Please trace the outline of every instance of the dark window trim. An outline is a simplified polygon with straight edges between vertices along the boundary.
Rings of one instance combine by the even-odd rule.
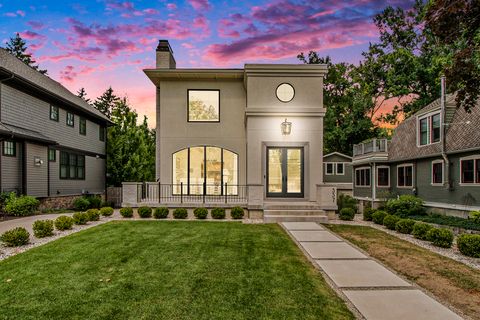
[[[187,89],[187,106],[186,104],[187,112],[187,122],[190,123],[219,123],[221,118],[221,96],[220,89]],[[195,120],[190,120],[189,103],[189,92],[192,91],[217,91],[218,93],[218,120],[211,121],[203,120],[199,121]]]
[[[79,126],[79,132],[80,134],[85,136],[87,133],[87,122],[86,118],[82,117],[80,117]],[[82,129],[83,127],[83,131]]]
[[[325,175],[334,175],[335,173],[335,166],[333,162],[326,162],[325,165]],[[331,167],[331,171],[330,173],[328,169],[330,165]]]
[[[85,180],[86,178],[86,156],[82,154],[75,153],[63,151],[60,151],[59,175],[59,179],[64,180]],[[71,177],[70,175],[71,169],[70,160],[72,156],[74,156],[76,160],[75,161],[75,177]],[[62,177],[62,166],[66,166],[66,177]],[[83,168],[83,176],[79,178],[79,168]],[[79,161],[78,160],[80,159],[83,158],[83,166],[78,165]]]
[[[100,125],[99,126],[99,139],[101,142],[105,142],[106,130],[106,128]]]
[[[56,149],[49,148],[48,151],[48,161],[51,162],[56,162]],[[52,160],[50,157],[50,155],[53,150],[53,154],[54,156]]]
[[[378,166],[377,169],[377,187],[384,188],[389,188],[390,186],[390,167],[388,166]],[[387,170],[386,178],[387,180],[386,184],[381,184],[379,171],[381,170]],[[382,182],[384,182],[383,180]]]
[[[282,82],[276,87],[275,91],[275,95],[278,101],[282,102],[283,103],[288,103],[292,101],[295,97],[296,93],[295,88],[291,83],[286,82]],[[290,100],[286,101],[282,101],[278,96],[277,91],[280,86],[284,84],[289,85],[293,90],[293,96]]]
[[[3,156],[10,157],[16,157],[17,154],[16,149],[16,141],[12,140],[5,140],[4,142],[3,140],[2,151]],[[8,143],[13,143],[13,154],[10,154],[6,153],[6,144]]]
[[[59,107],[54,105],[50,105],[49,114],[50,112],[49,116],[50,120],[52,120],[58,122],[59,122],[59,113],[60,109]],[[52,110],[55,109],[56,109],[56,117],[52,117]]]
[[[68,111],[67,110],[66,117],[66,125],[72,127],[76,126],[75,125],[75,115],[72,113]],[[72,124],[69,124],[69,115],[73,116],[72,117]]]

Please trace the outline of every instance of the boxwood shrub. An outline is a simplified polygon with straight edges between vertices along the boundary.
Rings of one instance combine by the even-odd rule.
[[[470,211],[469,218],[473,220],[473,222],[479,224],[480,227],[480,211],[472,211],[471,213]]]
[[[427,223],[420,222],[416,222],[413,227],[412,234],[415,238],[423,240],[427,240],[427,238],[426,236],[428,231],[433,228],[433,226]]]
[[[457,237],[457,246],[460,252],[465,255],[477,258],[480,258],[480,235],[478,234],[462,234]]]
[[[240,207],[235,207],[231,209],[230,214],[233,219],[242,219],[244,216],[244,209]]]
[[[389,214],[384,217],[383,224],[386,228],[391,230],[395,230],[397,222],[400,220],[400,217],[393,215],[392,215]]]
[[[372,214],[372,221],[377,224],[383,224],[383,221],[385,217],[387,214],[386,212],[381,210],[377,210],[376,212]]]
[[[133,217],[133,209],[129,207],[123,207],[125,208],[121,208],[120,211],[121,216],[125,218],[129,218]]]
[[[195,217],[198,219],[206,219],[206,218],[208,215],[208,210],[205,208],[201,207],[199,208],[195,208],[193,212]]]
[[[12,247],[25,245],[29,243],[29,239],[30,235],[28,231],[24,228],[22,227],[18,227],[7,231],[0,236],[0,240],[5,243],[6,246],[8,246]]]
[[[88,217],[88,221],[96,221],[100,220],[100,211],[97,209],[90,209],[86,211],[86,213]]]
[[[173,211],[173,215],[175,219],[186,219],[188,217],[188,213],[186,209],[184,208],[177,208]]]
[[[363,220],[366,221],[372,221],[372,216],[376,211],[376,210],[370,207],[366,207],[363,212]]]
[[[102,207],[100,210],[100,214],[103,216],[112,216],[114,212],[114,209],[111,207]]]
[[[432,242],[433,245],[440,247],[446,248],[450,248],[452,245],[454,237],[453,233],[451,230],[442,228],[431,228],[427,233],[426,237],[428,241]]]
[[[102,201],[101,197],[97,196],[87,196],[86,198],[89,202],[89,208],[92,208],[97,209],[101,207]]]
[[[169,213],[169,209],[165,207],[158,207],[154,209],[153,215],[155,219],[163,219],[167,218]]]
[[[75,224],[80,225],[85,225],[89,220],[89,215],[85,212],[75,212],[72,217],[74,221]]]
[[[73,218],[68,216],[60,216],[56,218],[54,224],[56,229],[62,231],[72,229],[74,222]]]
[[[423,200],[415,196],[411,195],[402,195],[396,199],[391,199],[386,203],[385,208],[386,211],[391,214],[394,214],[403,218],[405,218],[411,215],[422,215],[426,214],[426,210],[423,206]]]
[[[225,209],[223,208],[215,208],[211,210],[211,215],[213,219],[224,219],[225,217]]]
[[[339,219],[344,220],[353,220],[355,215],[355,210],[352,208],[345,207],[347,208],[341,208],[339,215]]]
[[[138,213],[141,219],[142,218],[151,218],[152,214],[152,208],[151,208],[147,206],[143,206],[138,208]]]
[[[5,204],[4,210],[7,215],[18,216],[29,216],[34,214],[40,204],[39,200],[31,196],[23,196],[17,197],[14,192],[10,194]]]
[[[90,201],[85,197],[80,197],[75,199],[73,204],[75,209],[80,211],[84,211],[88,209],[90,206]]]
[[[348,195],[344,194],[340,194],[338,197],[337,202],[338,210],[340,211],[344,208],[350,208],[354,209],[355,213],[357,212],[357,200],[354,198]]]
[[[414,224],[416,223],[416,221],[411,219],[401,219],[396,223],[395,230],[397,231],[404,234],[409,234],[412,232]]]
[[[33,232],[35,237],[40,238],[48,237],[53,235],[54,225],[53,220],[38,220],[33,223]]]

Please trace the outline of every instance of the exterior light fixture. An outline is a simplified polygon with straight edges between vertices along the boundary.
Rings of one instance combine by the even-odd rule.
[[[285,120],[285,121],[281,123],[281,129],[282,135],[290,135],[292,126],[292,123],[287,121],[286,117]]]

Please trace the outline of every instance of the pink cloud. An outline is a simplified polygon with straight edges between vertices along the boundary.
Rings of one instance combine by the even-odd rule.
[[[33,29],[39,31],[37,30],[42,30],[45,26],[45,24],[41,22],[37,21],[28,21],[27,24],[28,25]]]
[[[19,16],[24,17],[25,17],[26,13],[25,15],[25,11],[21,10],[17,10],[16,12]]]
[[[177,9],[177,5],[174,3],[169,3],[168,2],[167,7],[169,10],[173,10]]]
[[[188,1],[193,8],[198,11],[206,11],[210,9],[211,7],[211,6],[208,0],[188,0]]]

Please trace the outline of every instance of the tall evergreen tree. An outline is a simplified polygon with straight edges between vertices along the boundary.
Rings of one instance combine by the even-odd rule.
[[[86,102],[90,104],[91,101],[88,97],[87,99],[87,94],[84,87],[80,88],[77,92],[77,96],[81,98],[86,101]]]
[[[31,54],[27,52],[28,46],[27,48],[26,42],[17,32],[14,38],[10,38],[9,42],[6,42],[6,50],[29,66],[43,74],[47,74],[47,70],[41,70],[37,64],[36,66],[36,61],[33,59]]]
[[[118,108],[117,104],[122,100],[119,97],[114,94],[113,90],[110,86],[104,93],[93,102],[93,106],[97,109],[103,113],[108,117],[112,117],[112,110],[117,107]]]

